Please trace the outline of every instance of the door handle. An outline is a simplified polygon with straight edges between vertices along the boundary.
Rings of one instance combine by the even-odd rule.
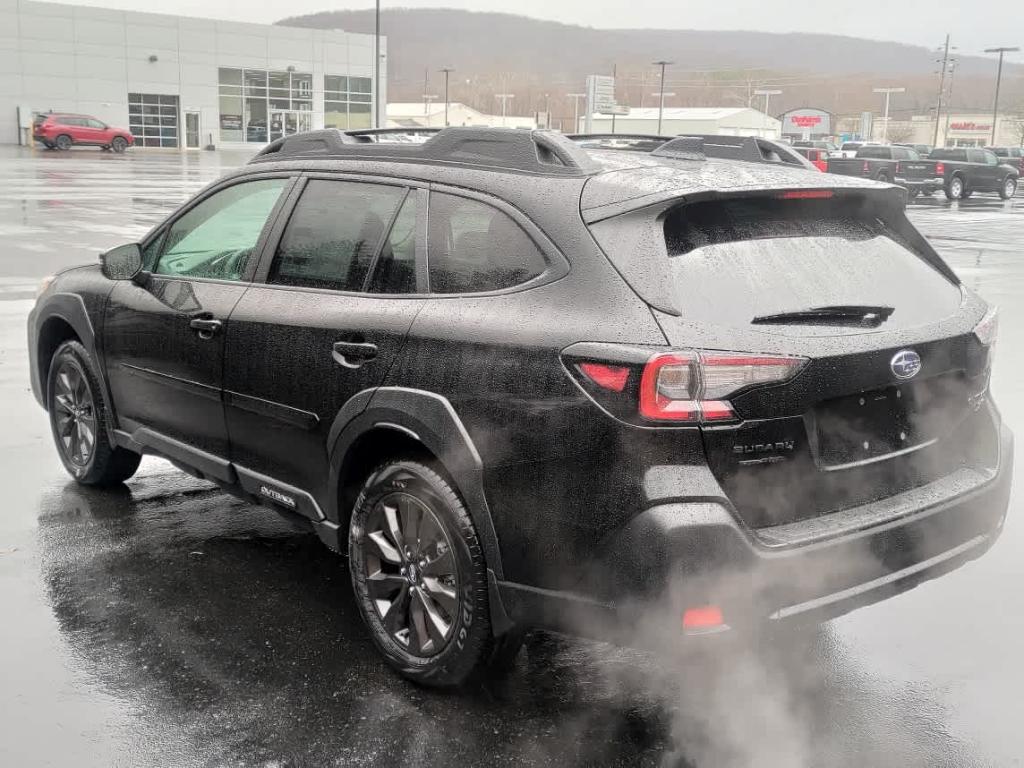
[[[223,325],[222,321],[208,316],[197,316],[190,319],[190,327],[198,332],[199,339],[207,340],[212,339],[221,329]]]
[[[370,343],[338,341],[334,343],[332,349],[332,358],[340,365],[347,368],[354,369],[361,367],[365,363],[371,361],[376,358],[378,351],[377,345]]]

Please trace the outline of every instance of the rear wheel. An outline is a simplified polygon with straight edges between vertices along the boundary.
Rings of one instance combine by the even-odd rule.
[[[960,176],[954,176],[947,184],[944,191],[948,200],[959,200],[965,198],[965,186],[963,180]]]
[[[73,139],[68,135],[62,134],[57,136],[54,143],[57,149],[64,151],[70,149],[73,144]]]
[[[142,459],[140,455],[111,444],[108,437],[109,416],[98,380],[93,370],[86,349],[78,341],[67,341],[60,345],[52,358],[47,382],[48,406],[52,432],[60,457],[66,469],[78,482],[86,485],[107,486],[119,484],[133,475]]]
[[[119,136],[114,138],[111,142],[110,147],[115,153],[123,153],[126,149],[128,145],[127,140]]]
[[[448,480],[428,465],[414,460],[393,460],[381,466],[367,479],[353,511],[349,539],[350,570],[357,602],[372,639],[389,663],[405,677],[417,683],[438,687],[454,687],[478,680],[483,674],[506,670],[520,648],[521,636],[514,632],[496,639],[490,627],[487,572],[483,551],[472,521],[462,501]]]
[[[999,193],[1000,197],[1005,200],[1013,198],[1016,192],[1018,183],[1017,179],[1008,176],[1001,187]]]
[[[889,183],[890,180],[888,174],[882,171],[877,177],[877,181],[884,183]]]

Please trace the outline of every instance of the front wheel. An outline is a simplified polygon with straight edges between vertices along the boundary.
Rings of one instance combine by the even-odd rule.
[[[415,460],[393,460],[379,467],[366,481],[357,500],[350,525],[349,546],[350,571],[357,602],[372,639],[390,665],[411,681],[436,687],[454,687],[473,682],[489,672],[503,671],[518,652],[521,639],[515,632],[495,639],[490,626],[487,571],[483,550],[470,515],[451,483],[432,467]]]
[[[118,136],[111,141],[110,148],[116,153],[123,153],[126,149],[128,145],[127,141],[125,138]]]
[[[109,415],[97,377],[94,372],[86,349],[77,341],[67,341],[60,345],[52,358],[47,383],[47,399],[52,432],[61,460],[66,469],[78,482],[86,485],[105,486],[117,485],[132,476],[142,460],[140,455],[111,444],[108,437]]]
[[[948,200],[959,200],[964,197],[965,189],[963,180],[958,176],[952,178],[945,188],[945,194]]]
[[[1012,177],[1007,177],[1000,189],[999,195],[1004,201],[1014,197],[1017,189],[1018,181]]]

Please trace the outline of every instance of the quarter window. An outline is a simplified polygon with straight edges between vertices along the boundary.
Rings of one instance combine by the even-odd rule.
[[[288,180],[282,177],[241,183],[220,191],[198,204],[175,221],[169,228],[163,249],[154,271],[159,274],[237,280],[243,275],[269,216]]]
[[[276,284],[350,291],[361,291],[368,272],[386,229],[406,194],[406,188],[380,185],[324,180],[311,180],[306,186],[282,236],[271,270],[269,282]],[[399,250],[405,247],[405,239],[397,243]]]
[[[430,291],[443,294],[483,292],[510,288],[527,282],[545,272],[546,263],[538,247],[519,225],[504,213],[482,202],[443,193],[431,193],[429,207],[428,256]]]

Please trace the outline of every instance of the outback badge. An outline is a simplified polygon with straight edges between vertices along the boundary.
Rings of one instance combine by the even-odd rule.
[[[920,355],[916,352],[912,350],[901,350],[894,355],[890,362],[890,367],[894,375],[899,379],[909,379],[915,376],[920,370],[922,366]]]

